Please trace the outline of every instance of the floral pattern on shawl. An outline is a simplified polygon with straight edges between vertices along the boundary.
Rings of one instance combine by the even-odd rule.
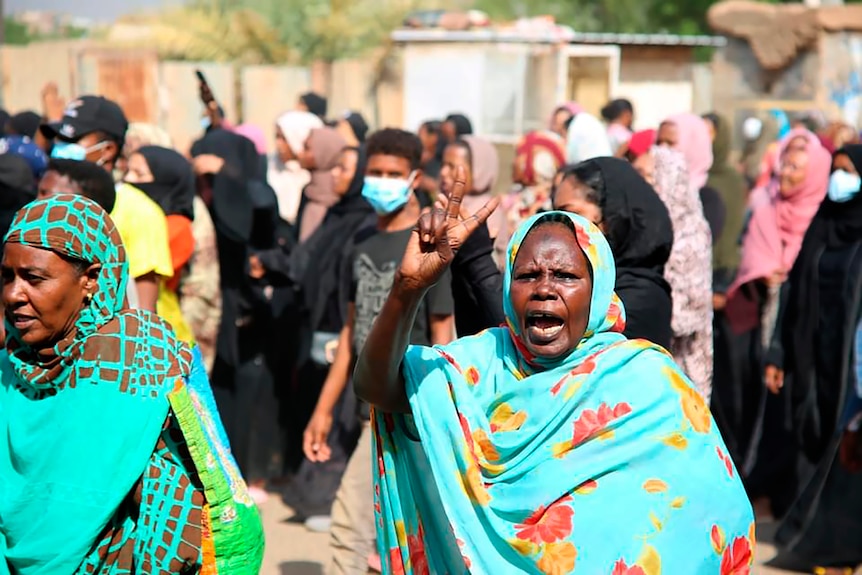
[[[614,293],[615,269],[610,248],[598,229],[578,216],[553,212],[529,219],[512,238],[504,289],[508,294],[512,267],[523,239],[536,224],[547,219],[569,222],[593,269],[593,290],[587,334],[567,358],[553,360],[525,355],[509,300],[504,301],[510,327],[492,329],[441,348],[410,347],[402,365],[412,416],[374,412],[375,508],[378,516],[377,537],[385,573],[480,573],[523,572],[553,574],[591,573],[720,573],[727,547],[717,553],[711,540],[712,527],[720,524],[732,546],[727,564],[741,565],[746,545],[753,550],[753,514],[738,475],[727,473],[728,462],[715,454],[727,451],[702,397],[663,350],[644,340],[628,341],[620,333],[624,325],[624,308]],[[479,377],[464,377],[475,370]]]
[[[673,225],[674,239],[672,250],[665,268],[665,278],[671,286],[673,307],[671,325],[673,333],[672,352],[685,373],[690,377],[707,400],[711,396],[713,355],[712,332],[712,241],[709,225],[704,215],[698,191],[690,186],[686,161],[680,153],[670,149],[657,147],[652,150],[655,160],[655,189],[667,208]]]

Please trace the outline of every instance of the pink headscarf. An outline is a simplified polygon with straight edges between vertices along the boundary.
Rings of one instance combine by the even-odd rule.
[[[266,155],[266,138],[262,129],[254,124],[244,123],[233,129],[233,132],[248,139],[254,143],[258,154],[262,155]]]
[[[786,136],[781,143],[780,158],[791,141],[800,137],[805,138],[808,163],[805,180],[797,187],[786,194],[780,194],[778,177],[774,177],[767,187],[754,190],[751,194],[749,205],[751,216],[743,242],[741,260],[736,279],[728,290],[728,317],[737,332],[745,331],[745,323],[751,319],[732,312],[730,301],[743,285],[759,279],[768,277],[777,271],[790,272],[800,251],[805,234],[813,218],[826,195],[831,164],[831,155],[821,145],[817,136],[807,130],[797,129]]]
[[[707,124],[700,116],[689,113],[670,116],[665,122],[676,124],[678,135],[678,139],[675,149],[683,153],[685,157],[689,173],[690,185],[698,191],[705,186],[708,179],[708,174],[713,162],[712,141]]]
[[[462,205],[471,213],[478,211],[492,197],[493,189],[499,174],[499,157],[495,146],[489,141],[474,135],[465,135],[460,137],[469,147],[472,161],[471,170],[473,189],[467,192],[462,201]],[[487,225],[492,239],[497,237],[505,222],[505,213],[501,210],[497,210],[487,219]]]

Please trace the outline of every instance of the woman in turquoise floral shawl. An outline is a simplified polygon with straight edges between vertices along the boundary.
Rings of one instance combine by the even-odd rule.
[[[754,516],[736,471],[704,401],[664,350],[644,340],[627,340],[621,333],[625,324],[623,307],[613,290],[615,274],[612,252],[598,228],[577,216],[559,211],[538,215],[525,222],[510,241],[504,287],[507,325],[438,348],[407,346],[407,336],[420,297],[446,267],[459,246],[496,206],[494,201],[472,216],[462,211],[459,192],[452,195],[447,209],[424,214],[409,244],[394,285],[356,366],[357,393],[374,406],[378,542],[386,573],[510,573],[648,575],[666,573],[739,575],[749,572],[754,556]]]

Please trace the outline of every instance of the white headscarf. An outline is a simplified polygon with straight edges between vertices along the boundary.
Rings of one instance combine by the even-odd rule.
[[[579,112],[569,126],[567,138],[567,163],[576,164],[593,158],[613,156],[606,129],[600,120],[585,112]]]
[[[296,154],[300,153],[305,149],[305,144],[313,130],[323,127],[323,122],[315,115],[308,112],[300,111],[289,111],[278,118],[276,123],[282,132],[291,150]]]
[[[311,177],[308,171],[304,170],[295,159],[284,163],[276,154],[271,158],[267,176],[268,182],[275,192],[278,200],[279,212],[282,219],[291,223],[295,222],[301,200],[303,188],[310,182]],[[277,118],[276,124],[283,134],[288,145],[295,155],[300,153],[305,149],[305,145],[311,134],[312,130],[323,127],[323,122],[316,116],[308,112],[296,111],[290,111]]]

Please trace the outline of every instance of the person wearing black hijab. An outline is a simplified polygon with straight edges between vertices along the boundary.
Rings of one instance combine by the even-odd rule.
[[[766,385],[788,405],[784,452],[789,452],[791,461],[780,469],[789,469],[792,481],[782,472],[779,488],[769,493],[774,515],[784,517],[777,534],[778,559],[794,570],[813,572],[817,566],[839,566],[854,569],[862,562],[862,454],[859,429],[862,398],[859,394],[861,358],[859,348],[862,331],[862,216],[862,145],[849,145],[835,152],[829,193],[809,226],[799,255],[781,294],[780,320],[766,359]]]
[[[328,106],[326,98],[313,92],[309,92],[300,96],[299,99],[298,109],[302,111],[306,111],[319,117],[322,121],[326,122],[326,117]]]
[[[259,502],[265,495],[262,489],[268,479],[281,472],[281,431],[278,424],[278,405],[274,379],[283,361],[287,361],[294,349],[289,342],[277,341],[275,324],[280,316],[275,304],[284,288],[267,283],[266,277],[253,277],[249,265],[250,256],[258,251],[272,249],[278,241],[278,216],[276,195],[261,179],[257,151],[251,140],[223,129],[213,129],[192,146],[193,166],[197,177],[198,191],[208,207],[216,230],[222,295],[222,319],[211,382],[237,461],[253,489],[253,494]]]
[[[657,193],[627,161],[610,157],[588,160],[576,165],[564,167],[557,177],[557,183],[552,192],[554,209],[577,213],[599,226],[607,238],[614,254],[617,274],[615,291],[622,301],[626,312],[626,328],[624,333],[629,339],[643,338],[669,349],[671,340],[671,289],[664,277],[664,268],[668,260],[673,242],[673,231],[669,213]]]
[[[37,133],[42,122],[41,116],[35,112],[29,111],[25,111],[14,115],[9,118],[6,124],[5,134],[22,136],[30,138],[31,140],[35,139]]]
[[[342,197],[328,212],[321,226],[291,254],[290,273],[301,292],[301,342],[292,394],[283,411],[283,423],[288,428],[287,461],[289,469],[300,469],[291,484],[290,505],[299,516],[311,520],[306,523],[311,529],[329,514],[345,466],[356,444],[360,428],[356,413],[356,397],[351,391],[343,393],[334,411],[334,423],[328,442],[332,450],[331,459],[325,463],[313,463],[303,460],[302,437],[329,371],[331,354],[347,318],[352,278],[351,265],[356,236],[363,230],[373,229],[377,220],[371,207],[362,196],[367,158],[362,148],[347,147],[343,150],[333,174],[334,191]]]
[[[441,127],[441,134],[443,138],[447,143],[451,143],[457,140],[463,136],[473,134],[473,129],[471,121],[465,115],[455,113],[446,117]]]
[[[149,182],[134,182],[135,186],[144,192],[159,205],[167,216],[177,215],[185,217],[190,221],[194,219],[194,210],[193,206],[195,190],[194,176],[188,161],[176,151],[166,148],[155,146],[143,146],[137,150],[136,154],[140,154],[145,160],[153,179]]]

